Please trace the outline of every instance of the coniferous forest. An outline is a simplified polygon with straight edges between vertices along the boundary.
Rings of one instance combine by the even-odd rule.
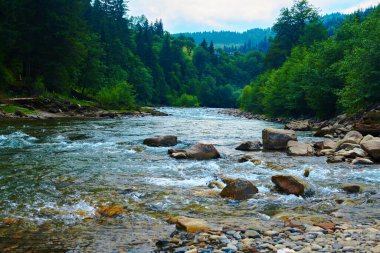
[[[275,36],[269,39],[265,50],[238,50],[234,53],[215,47],[213,41],[203,40],[199,45],[190,37],[169,35],[161,20],[150,21],[143,17],[128,17],[128,5],[122,0],[78,0],[74,1],[20,0],[0,0],[0,95],[9,97],[20,96],[39,96],[45,94],[59,94],[95,100],[108,107],[133,107],[137,105],[168,105],[181,106],[240,107],[245,110],[272,116],[312,117],[327,118],[342,112],[354,112],[380,100],[380,65],[380,34],[379,7],[357,12],[343,19],[337,14],[323,20],[315,7],[304,0],[296,1],[293,7],[283,9],[272,29]]]

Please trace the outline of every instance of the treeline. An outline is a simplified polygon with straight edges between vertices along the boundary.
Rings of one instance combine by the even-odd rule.
[[[114,107],[132,107],[136,104],[171,105],[188,106],[199,105],[215,107],[229,107],[236,106],[236,102],[244,85],[257,77],[263,70],[263,55],[258,52],[230,55],[220,50],[216,50],[213,44],[203,41],[199,46],[190,38],[180,36],[175,38],[165,31],[161,21],[149,22],[145,17],[127,18],[127,7],[124,0],[17,0],[0,0],[0,96],[16,96],[50,94],[55,93],[97,100],[105,106]]]
[[[196,44],[200,44],[204,39],[208,42],[214,41],[213,42],[217,48],[226,48],[230,51],[235,48],[236,48],[235,52],[245,45],[246,47],[249,46],[253,50],[258,50],[265,53],[265,46],[259,44],[267,42],[274,34],[270,28],[266,29],[254,28],[256,29],[251,29],[244,32],[221,31],[199,32],[189,33],[175,34],[174,37],[184,36],[188,37],[193,38]]]
[[[267,70],[248,86],[244,88],[240,99],[241,107],[245,110],[271,116],[328,118],[343,112],[352,113],[380,101],[380,7],[373,8],[369,11],[359,12],[349,16],[335,32],[333,36],[328,37],[328,33],[316,9],[305,0],[298,0],[292,8],[284,8],[273,29],[277,33],[265,58]]]

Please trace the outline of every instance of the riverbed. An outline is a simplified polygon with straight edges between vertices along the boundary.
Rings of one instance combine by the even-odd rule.
[[[302,215],[334,216],[344,220],[354,220],[368,222],[379,220],[380,196],[380,165],[354,166],[347,164],[326,164],[326,157],[290,157],[281,152],[242,152],[234,149],[242,140],[261,139],[261,131],[268,127],[283,128],[282,124],[233,117],[219,113],[220,109],[194,109],[158,108],[171,116],[90,120],[61,119],[37,121],[0,121],[0,251],[17,252],[112,252],[152,252],[157,240],[168,236],[175,227],[165,222],[166,218],[172,215],[182,215],[205,219],[216,224],[232,223],[244,225],[250,219],[269,220],[282,213],[298,213]],[[214,144],[222,155],[221,159],[209,161],[174,160],[167,155],[167,148],[146,147],[142,143],[145,138],[168,134],[178,136],[179,143],[175,148],[186,148],[198,142]],[[208,183],[222,177],[243,178],[253,181],[259,190],[259,194],[247,201],[238,202],[210,196],[200,196],[199,192],[207,190]],[[305,198],[271,192],[271,176],[278,174],[289,174],[302,177],[305,168],[312,169],[308,181],[316,191],[313,197]],[[105,205],[119,205],[124,207],[124,213],[116,218],[104,218],[96,214],[97,207]],[[361,184],[365,190],[361,193],[349,196],[340,189],[344,183]],[[249,162],[240,164],[236,161],[244,154],[249,154],[262,161],[259,166]],[[311,132],[298,133],[299,141],[317,141],[322,139],[313,137]],[[2,223],[5,218],[13,222]]]

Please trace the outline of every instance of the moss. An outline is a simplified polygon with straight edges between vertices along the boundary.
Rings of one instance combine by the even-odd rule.
[[[37,113],[37,111],[28,109],[26,108],[21,107],[12,105],[0,105],[0,110],[7,113],[15,113],[16,111],[20,111],[25,114],[33,114]]]

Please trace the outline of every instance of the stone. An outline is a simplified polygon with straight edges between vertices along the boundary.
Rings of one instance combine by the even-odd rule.
[[[332,135],[334,132],[334,128],[331,126],[326,126],[328,127],[324,127],[318,130],[314,135],[316,137],[326,137],[324,136],[328,135],[330,136],[325,138],[333,137]]]
[[[375,161],[380,161],[380,138],[375,138],[373,139],[362,143],[361,146],[365,152],[366,151],[373,159],[374,157]]]
[[[293,141],[297,141],[297,139],[295,131],[291,130],[286,130],[270,128],[268,128],[263,130],[262,134],[263,144],[264,149],[271,150],[286,150],[287,146],[287,143],[292,140]]]
[[[361,190],[361,186],[357,185],[344,185],[342,189],[348,193],[359,193]]]
[[[123,214],[124,210],[123,206],[117,205],[113,205],[115,206],[101,206],[97,209],[97,213],[103,216],[108,217],[113,217],[118,216],[122,214]]]
[[[254,230],[246,230],[244,235],[249,238],[260,238],[260,234]]]
[[[309,177],[311,170],[308,168],[307,167],[304,171],[304,175],[303,173],[304,177]]]
[[[207,221],[200,219],[190,218],[182,216],[178,216],[176,217],[170,217],[168,221],[169,223],[176,224],[177,228],[179,229],[183,229],[190,233],[201,232],[207,232],[212,230],[212,228]]]
[[[320,151],[320,154],[324,156],[329,156],[334,154],[335,153],[333,149],[324,149]]]
[[[355,129],[363,134],[370,134],[376,136],[380,136],[380,110],[375,110],[373,111],[367,112],[359,122],[354,125],[354,129]]]
[[[354,159],[351,163],[353,165],[370,165],[375,163],[369,159],[365,158],[358,157]]]
[[[258,193],[258,191],[257,187],[253,185],[250,181],[242,179],[238,179],[234,181],[229,183],[226,186],[219,195],[223,198],[228,198],[236,200],[245,200],[250,198],[254,195]]]
[[[289,194],[293,194],[299,196],[301,196],[305,194],[305,192],[308,188],[307,184],[302,180],[294,176],[288,175],[276,175],[271,178],[271,179],[274,184],[283,192]]]
[[[215,188],[222,189],[224,188],[222,184],[221,183],[217,181],[212,181],[214,182],[210,182],[208,185],[209,188]]]
[[[245,155],[241,157],[238,159],[239,164],[240,163],[244,163],[249,161],[253,159],[253,157],[249,155]]]
[[[271,236],[271,237],[279,235],[279,233],[280,232],[276,231],[268,230],[270,231],[265,231],[264,234],[266,236]]]
[[[329,156],[327,159],[327,163],[340,163],[345,161],[345,157],[344,156],[340,156],[332,155],[334,156]]]
[[[292,140],[287,143],[287,154],[293,156],[310,156],[314,154],[314,149],[312,145],[307,143],[301,143],[296,141],[292,141]]]
[[[261,150],[261,146],[262,146],[261,142],[257,140],[252,140],[254,141],[248,141],[242,142],[237,148],[236,146],[236,150],[245,151],[257,151]]]
[[[363,139],[363,135],[360,132],[356,131],[349,131],[344,137],[341,142],[343,143],[347,143],[360,144],[361,140]],[[340,144],[336,145],[339,146],[339,145]]]
[[[323,141],[322,144],[322,149],[335,149],[337,144],[336,142],[332,141]]]
[[[179,159],[187,159],[204,160],[217,159],[221,157],[219,152],[217,150],[212,144],[208,144],[198,143],[188,149],[171,149],[167,152],[172,158]]]
[[[177,137],[175,136],[169,135],[167,136],[158,136],[150,138],[145,139],[143,143],[148,146],[153,147],[169,147],[177,145]]]
[[[371,135],[367,135],[364,137],[363,138],[360,143],[360,146],[363,142],[364,143],[371,140],[375,139],[376,138]]]
[[[355,148],[360,148],[360,145],[359,144],[347,143],[340,143],[339,146],[336,147],[335,150],[336,151],[344,150],[349,151],[354,149]]]
[[[308,120],[305,120],[301,121],[292,121],[288,123],[285,125],[285,129],[289,130],[300,131],[309,131],[311,127],[310,126],[310,122]]]

